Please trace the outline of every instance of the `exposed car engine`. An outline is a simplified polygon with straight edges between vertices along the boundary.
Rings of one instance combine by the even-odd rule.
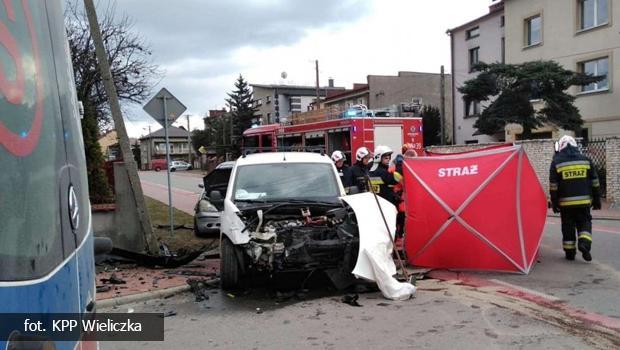
[[[321,207],[302,207],[298,206],[288,207],[278,210],[266,210],[245,211],[244,218],[249,232],[250,240],[244,247],[246,253],[250,260],[249,264],[259,270],[268,271],[294,270],[331,269],[336,268],[351,271],[356,261],[359,244],[359,236],[354,214],[350,209],[343,207],[327,210]],[[319,215],[313,216],[313,211]]]

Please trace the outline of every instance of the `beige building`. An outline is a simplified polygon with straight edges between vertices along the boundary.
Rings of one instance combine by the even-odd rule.
[[[575,104],[579,109],[585,122],[583,132],[580,136],[591,138],[607,137],[620,135],[620,1],[616,0],[505,0],[505,10],[506,63],[517,63],[538,60],[554,60],[571,70],[607,76],[604,81],[584,87],[574,87],[569,91],[576,96]],[[554,128],[539,130],[546,136],[556,136],[561,132]]]
[[[453,127],[451,131],[454,135],[454,144],[470,144],[502,141],[504,135],[491,136],[478,134],[474,126],[477,114],[484,108],[484,103],[474,102],[466,106],[461,93],[456,89],[469,80],[475,78],[476,73],[472,72],[472,66],[479,62],[492,63],[504,61],[504,10],[502,1],[490,6],[488,13],[476,19],[452,29],[447,32],[451,39],[452,63],[452,99],[451,103],[454,111],[453,118]]]

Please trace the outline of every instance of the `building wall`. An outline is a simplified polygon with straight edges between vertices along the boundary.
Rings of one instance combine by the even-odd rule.
[[[257,112],[254,114],[263,118],[263,123],[266,124],[268,123],[267,118],[268,113],[274,114],[274,102],[267,103],[267,99],[268,95],[273,101],[274,97],[274,89],[268,89],[260,87],[253,87],[253,100],[261,100],[261,104],[257,108]],[[280,99],[280,104],[282,101]]]
[[[452,38],[454,45],[453,59],[454,93],[455,143],[460,144],[476,141],[482,143],[500,141],[493,137],[485,135],[472,136],[477,131],[474,127],[476,117],[465,117],[465,106],[462,95],[456,89],[464,84],[464,82],[475,77],[475,74],[470,73],[469,53],[471,49],[479,47],[479,61],[487,63],[501,62],[502,58],[501,51],[501,40],[504,35],[504,28],[501,27],[501,18],[504,14],[503,10],[488,16],[481,20],[459,30],[452,32]],[[476,38],[466,40],[466,34],[468,30],[478,26],[480,31],[480,36]],[[485,104],[480,105],[483,109]]]
[[[578,95],[575,104],[580,110],[590,137],[606,137],[620,134],[620,7],[619,1],[609,0],[609,24],[598,28],[578,33],[578,1],[536,0],[511,0],[505,2],[506,24],[505,28],[507,40],[506,45],[506,59],[508,63],[519,63],[536,60],[554,60],[571,70],[578,70],[578,63],[587,60],[599,58],[603,56],[609,57],[610,91],[590,94],[578,94],[578,88],[572,88],[570,92]],[[524,37],[525,19],[536,14],[542,14],[542,43],[538,46],[526,48]]]
[[[369,97],[369,93],[361,93],[344,99],[325,103],[325,107],[335,107],[341,110],[344,110],[353,105],[362,104],[368,106]]]
[[[403,103],[411,103],[413,98],[422,98],[422,105],[428,105],[440,108],[440,87],[441,85],[440,74],[409,72],[399,72],[397,76],[392,76],[370,75],[367,78],[369,86],[368,103],[368,109],[376,109],[396,107]],[[452,105],[451,107],[452,94],[451,75],[445,74],[445,103],[446,111],[445,119],[446,135],[451,135]]]

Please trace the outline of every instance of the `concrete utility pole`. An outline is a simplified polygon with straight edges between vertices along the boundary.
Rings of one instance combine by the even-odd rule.
[[[84,0],[85,9],[87,14],[91,34],[95,47],[98,64],[110,106],[112,116],[119,139],[119,142],[130,184],[129,184],[136,203],[138,216],[144,236],[145,246],[145,252],[155,255],[159,255],[159,251],[158,246],[153,238],[153,232],[149,216],[147,212],[145,201],[137,171],[137,167],[132,153],[128,136],[123,119],[107,56],[101,34],[94,5],[93,0]]]
[[[191,141],[190,122],[190,115],[188,114],[186,115],[187,121],[187,127],[188,135],[187,139],[188,145],[188,162],[191,166],[192,164],[192,160]]]
[[[320,102],[319,83],[319,69],[318,60],[315,60],[316,81],[316,104],[315,106],[316,110],[320,109]]]
[[[440,125],[441,145],[445,144],[445,80],[444,67],[442,64],[440,72],[440,117],[441,117],[440,121]]]

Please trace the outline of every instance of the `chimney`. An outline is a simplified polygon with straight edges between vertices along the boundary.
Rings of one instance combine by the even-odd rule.
[[[328,87],[332,87],[333,89],[334,85],[334,80],[333,78],[329,78],[328,81]]]

